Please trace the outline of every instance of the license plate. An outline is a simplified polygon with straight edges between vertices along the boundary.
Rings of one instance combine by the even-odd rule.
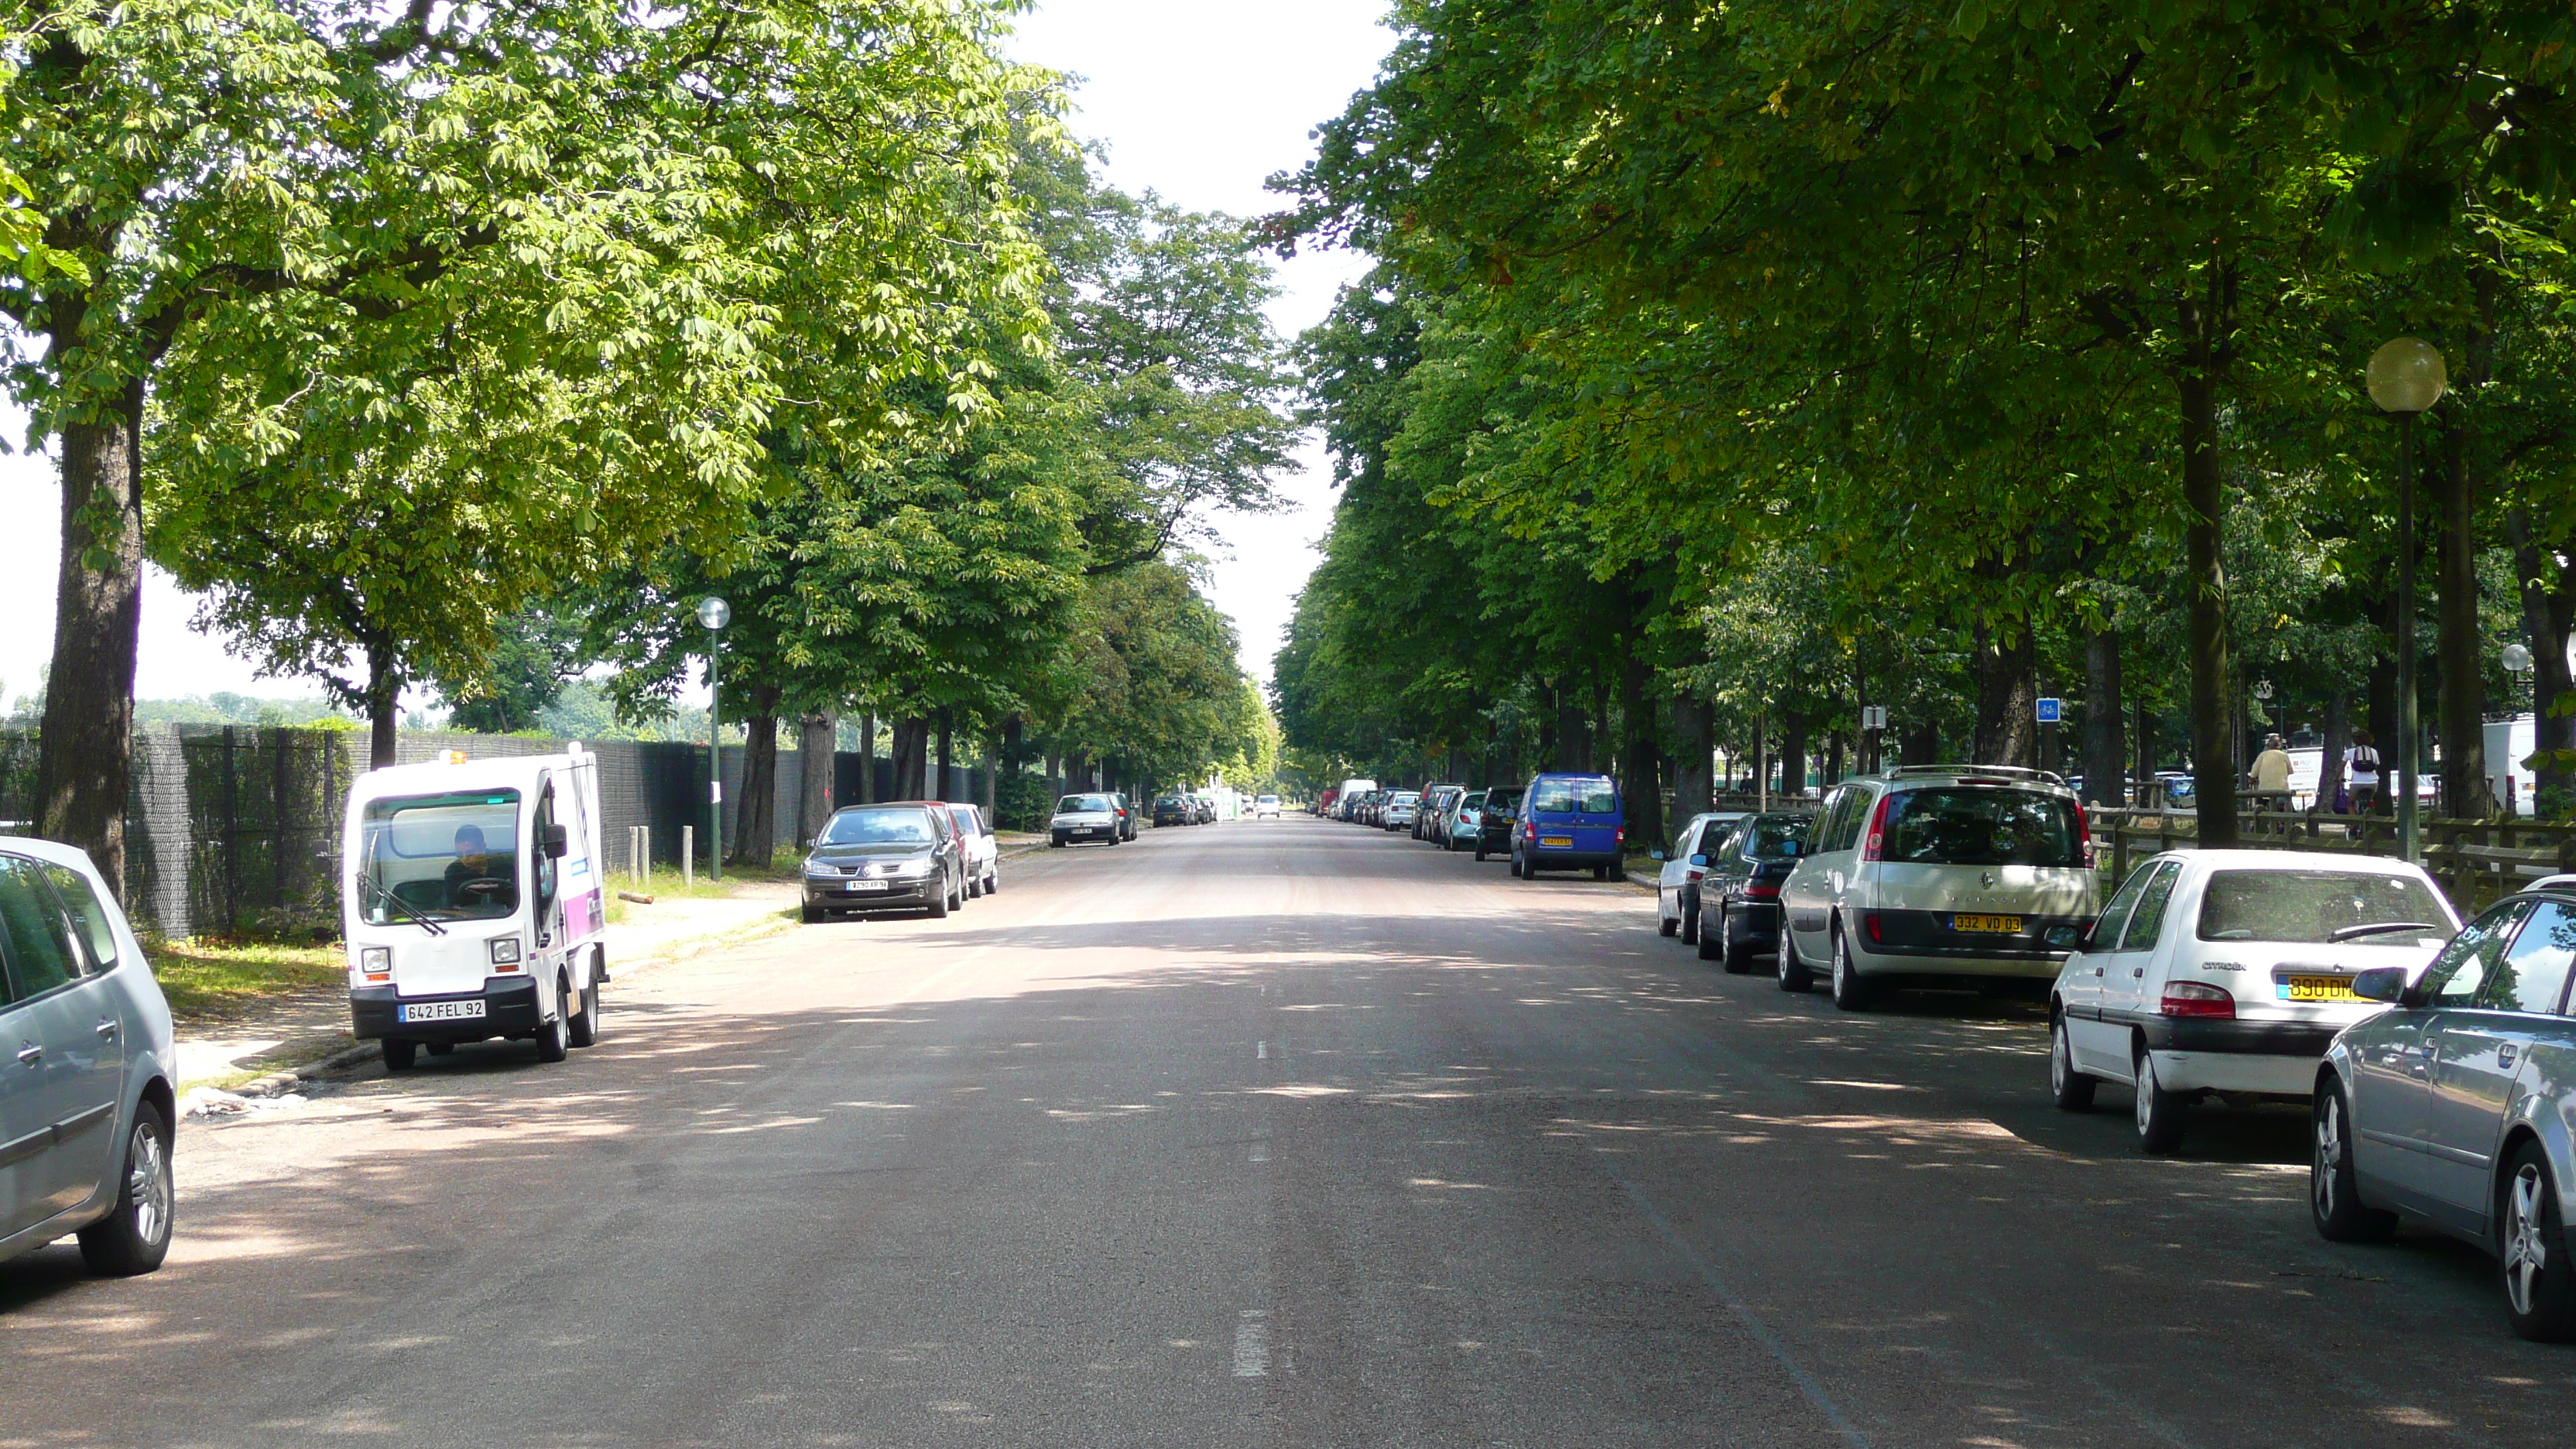
[[[1959,932],[2017,934],[2023,929],[2023,918],[2018,916],[1976,914],[1958,914],[1953,916],[1953,930]]]
[[[845,882],[843,887],[846,892],[883,892],[889,888],[889,883],[881,880],[851,880]]]
[[[479,999],[455,1001],[408,1003],[401,1008],[401,1020],[411,1023],[451,1020],[482,1019],[486,1013],[484,1000]]]
[[[1556,836],[1558,837],[1541,837],[1539,842],[1541,846],[1553,848],[1571,848],[1573,844],[1571,837]]]
[[[2277,999],[2296,1002],[2350,1002],[2362,1000],[2351,991],[2349,980],[2337,976],[2288,976],[2276,982]]]

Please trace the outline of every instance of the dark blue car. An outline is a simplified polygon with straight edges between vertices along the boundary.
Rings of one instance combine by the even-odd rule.
[[[1610,776],[1594,774],[1540,774],[1527,785],[1512,841],[1512,874],[1533,880],[1541,870],[1574,870],[1590,867],[1596,879],[1607,880],[1623,866],[1624,821],[1618,788]]]

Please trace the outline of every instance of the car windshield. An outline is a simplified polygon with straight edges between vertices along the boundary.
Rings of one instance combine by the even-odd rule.
[[[497,919],[514,914],[518,904],[516,845],[520,793],[512,788],[375,799],[362,811],[363,917],[371,925],[415,923],[423,919]]]
[[[1783,854],[1783,846],[1804,841],[1805,823],[1803,819],[1758,819],[1746,826],[1745,854],[1754,859],[1774,858]]]
[[[1101,795],[1069,795],[1061,798],[1057,809],[1057,813],[1106,813],[1114,811],[1114,805],[1108,796]]]
[[[981,820],[974,805],[950,804],[949,812],[954,822],[962,833],[979,835],[982,833]]]
[[[2428,886],[2412,876],[2325,870],[2243,869],[2214,872],[2204,890],[2197,932],[2203,941],[2251,940],[2323,945],[2358,927],[2418,923],[2448,932],[2450,919]],[[2415,938],[2404,933],[2343,935],[2350,942],[2412,945]]]
[[[1589,780],[1542,780],[1534,786],[1529,808],[1535,813],[1570,813],[1605,814],[1617,812],[1618,804],[1614,788],[1608,779]]]
[[[893,844],[928,844],[935,840],[933,823],[926,811],[906,808],[884,808],[840,812],[828,821],[822,842],[827,845]]]
[[[2082,865],[2074,802],[2034,791],[1986,789],[1926,789],[1899,793],[1892,807],[1880,858],[1888,862],[1957,865],[2017,865],[2065,867]]]

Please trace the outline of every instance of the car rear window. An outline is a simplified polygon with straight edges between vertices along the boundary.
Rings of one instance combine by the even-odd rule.
[[[2308,944],[2330,943],[2338,931],[2370,925],[2416,923],[2447,933],[2449,918],[2427,885],[2409,876],[2322,870],[2240,869],[2213,873],[2204,889],[2197,931],[2203,941],[2253,940]],[[2368,934],[2348,939],[2412,945],[2417,937],[2400,931],[2384,937]]]
[[[1532,787],[1529,808],[1533,813],[1569,813],[1602,814],[1615,813],[1619,807],[1616,793],[1611,781],[1604,780],[1541,780]]]
[[[1979,789],[1925,789],[1900,793],[1891,808],[1880,859],[1890,862],[1955,865],[2025,865],[2056,868],[2082,865],[2074,802],[2031,791],[1983,788]]]
[[[1766,859],[1779,856],[1787,843],[1803,841],[1805,833],[1804,821],[1779,821],[1763,820],[1749,826],[1744,853],[1752,859]]]

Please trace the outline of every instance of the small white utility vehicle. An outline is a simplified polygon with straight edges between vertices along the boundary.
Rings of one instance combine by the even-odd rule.
[[[2458,929],[2458,916],[2422,868],[2394,860],[2281,851],[2179,849],[2137,865],[2087,933],[2066,932],[2075,948],[2052,989],[2050,1076],[2053,1099],[2063,1110],[2086,1111],[2100,1080],[2134,1086],[2136,1128],[2145,1151],[2163,1153],[2178,1149],[2191,1103],[2210,1095],[2234,1103],[2308,1100],[2335,1034],[2385,1007],[2352,991],[2355,976],[2372,968],[2401,967],[2411,980]]]
[[[349,800],[343,845],[348,866],[344,912],[355,1036],[380,1041],[388,1070],[408,1070],[421,1047],[445,1056],[459,1044],[503,1037],[532,1040],[544,1062],[562,1061],[570,1046],[591,1046],[600,1032],[600,986],[609,979],[603,944],[605,908],[596,759],[574,743],[565,754],[466,761],[458,751],[439,762],[375,770],[359,778]]]

